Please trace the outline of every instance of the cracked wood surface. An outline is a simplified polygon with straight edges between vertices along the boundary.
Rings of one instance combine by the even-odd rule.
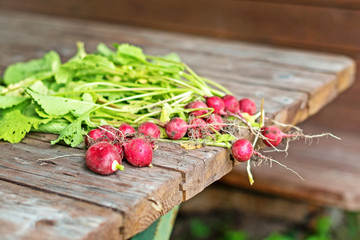
[[[0,178],[3,189],[2,194],[14,196],[19,195],[19,206],[23,207],[24,214],[31,214],[33,210],[37,218],[21,220],[29,226],[24,231],[9,233],[9,228],[0,228],[1,233],[5,232],[13,239],[21,239],[30,234],[45,234],[52,239],[62,239],[63,232],[70,231],[75,225],[88,224],[87,220],[82,221],[73,216],[74,225],[61,224],[62,220],[55,219],[50,225],[40,210],[36,210],[36,200],[54,212],[65,212],[71,217],[73,213],[84,214],[84,219],[97,217],[97,227],[85,228],[70,239],[89,239],[110,229],[109,238],[126,239],[145,229],[155,220],[183,201],[190,199],[205,188],[231,171],[235,164],[231,159],[228,150],[215,147],[207,147],[195,150],[187,151],[176,144],[160,143],[158,148],[154,153],[153,168],[135,168],[125,163],[126,172],[119,172],[107,177],[99,176],[87,170],[83,158],[84,150],[80,148],[71,148],[60,145],[51,146],[49,142],[55,135],[34,133],[30,135],[19,144],[0,143]],[[49,50],[56,50],[66,60],[76,52],[75,41],[84,41],[88,51],[93,51],[98,43],[128,42],[143,47],[146,53],[158,55],[172,51],[177,52],[187,64],[202,75],[213,79],[231,89],[237,98],[250,97],[258,104],[264,98],[266,112],[278,121],[295,124],[306,119],[331,101],[341,92],[350,86],[353,80],[354,64],[352,60],[346,57],[270,47],[233,41],[226,41],[104,23],[0,10],[0,67],[1,73],[8,64],[41,56]],[[17,204],[10,199],[2,201],[15,213]],[[6,221],[8,213],[1,205],[0,210],[0,221]],[[47,224],[46,230],[36,228],[37,220]],[[43,161],[37,160],[66,155],[66,157]],[[34,206],[26,204],[30,199],[34,199]],[[104,209],[104,214],[99,214],[99,209]],[[53,207],[52,202],[61,206]],[[11,221],[4,224],[11,225]]]

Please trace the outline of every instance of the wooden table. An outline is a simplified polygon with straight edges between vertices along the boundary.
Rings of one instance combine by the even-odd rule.
[[[153,168],[134,168],[125,163],[126,170],[106,177],[96,175],[87,169],[81,156],[73,156],[40,163],[38,159],[46,158],[68,154],[83,154],[84,150],[80,148],[70,148],[60,145],[50,146],[49,141],[57,136],[45,134],[31,134],[19,144],[0,143],[0,235],[6,239],[126,239],[144,230],[154,221],[182,202],[188,200],[233,169],[234,164],[227,149],[211,147],[188,151],[175,144],[161,143],[159,149],[154,152]],[[108,44],[126,42],[143,47],[148,54],[162,54],[174,51],[178,53],[183,60],[200,74],[213,79],[231,89],[237,97],[251,97],[259,106],[261,98],[265,99],[265,108],[269,116],[281,122],[295,124],[304,120],[317,112],[352,84],[354,72],[354,62],[349,58],[342,56],[263,46],[234,41],[225,41],[139,28],[96,22],[0,10],[0,67],[2,72],[8,64],[18,61],[26,61],[32,58],[40,57],[49,50],[56,50],[65,60],[76,52],[75,41],[83,41],[89,51],[93,51],[100,41]]]

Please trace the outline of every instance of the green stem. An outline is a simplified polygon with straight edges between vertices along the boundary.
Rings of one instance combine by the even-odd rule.
[[[136,123],[145,118],[153,116],[161,113],[161,110],[157,110],[159,111],[155,111],[145,114],[138,118],[134,120],[134,123]]]
[[[184,63],[184,65],[186,69],[197,81],[200,85],[200,87],[204,88],[203,90],[205,91],[205,95],[207,96],[211,96],[211,91],[209,87],[202,78],[199,77],[188,65]]]
[[[125,169],[123,165],[118,164],[114,167],[119,170],[124,171],[124,169]]]
[[[200,89],[204,91],[205,94],[202,95],[212,96],[211,91],[204,81],[187,65],[185,63],[179,62],[174,61],[159,57],[150,56],[146,56],[150,59],[166,62],[183,67],[184,68],[190,73],[190,75],[183,73],[182,75],[185,77],[195,85],[199,87]]]
[[[97,92],[125,92],[134,91],[132,92],[141,91],[152,91],[167,90],[167,88],[163,88],[157,87],[159,88],[130,88],[112,89],[97,89],[72,91],[57,93],[50,95],[53,96],[57,96],[70,95],[86,93]]]

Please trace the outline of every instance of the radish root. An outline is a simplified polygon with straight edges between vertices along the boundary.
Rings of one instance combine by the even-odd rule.
[[[262,164],[265,160],[265,162],[269,162],[270,166],[271,167],[272,167],[272,163],[275,163],[282,167],[283,167],[288,170],[292,172],[298,176],[301,180],[304,180],[304,178],[298,173],[294,170],[290,168],[276,160],[269,157],[265,156],[258,152],[254,152],[254,154],[257,159],[257,160],[254,161],[258,161],[258,166]]]

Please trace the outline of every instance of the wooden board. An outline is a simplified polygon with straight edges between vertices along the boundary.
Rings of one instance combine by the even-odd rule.
[[[165,30],[185,32],[248,41],[274,44],[344,53],[359,58],[359,35],[358,31],[360,14],[360,4],[356,1],[347,1],[333,0],[329,1],[319,0],[298,0],[294,1],[276,0],[247,1],[241,0],[204,0],[182,1],[181,4],[177,1],[155,0],[151,1],[141,0],[106,0],[101,2],[88,0],[75,1],[67,0],[61,1],[37,0],[30,2],[23,0],[1,0],[0,4],[3,8],[18,9],[48,14],[97,20],[159,28]]]
[[[234,41],[230,42],[151,30],[82,20],[68,19],[0,10],[0,71],[4,70],[5,66],[17,61],[26,61],[35,57],[40,57],[49,50],[56,50],[64,60],[75,54],[75,41],[84,41],[89,52],[93,51],[98,43],[127,42],[144,47],[146,53],[159,54],[175,51],[194,69],[232,89],[237,97],[252,97],[259,107],[261,98],[265,98],[265,107],[269,115],[277,120],[294,124],[307,118],[333,99],[353,82],[354,64],[352,60],[346,57],[247,44]],[[19,144],[0,143],[1,154],[0,159],[0,179],[35,190],[101,207],[120,214],[122,221],[119,228],[119,238],[128,238],[148,227],[154,220],[163,215],[176,205],[193,197],[209,185],[231,171],[235,164],[230,158],[228,150],[214,147],[208,147],[187,152],[176,144],[161,143],[154,155],[153,168],[134,168],[125,163],[126,170],[107,177],[98,176],[86,169],[83,159],[84,150],[80,148],[70,148],[60,145],[50,146],[49,141],[54,135],[32,134]],[[69,155],[73,155],[40,163],[38,159]],[[289,87],[281,86],[284,81]],[[303,80],[307,85],[298,84]]]
[[[86,167],[84,161],[84,150],[74,149],[59,145],[50,147],[49,143],[32,139],[25,139],[22,143],[18,144],[0,143],[1,148],[3,151],[0,160],[0,178],[5,181],[10,181],[14,183],[79,200],[104,207],[109,208],[121,213],[124,220],[124,225],[121,229],[124,238],[129,237],[135,232],[139,232],[159,217],[167,212],[182,201],[182,194],[179,190],[179,186],[182,181],[181,173],[156,167],[152,168],[132,168],[125,162],[126,174],[117,173],[105,178],[89,171]],[[66,155],[67,157],[41,162],[37,160]],[[67,155],[69,155],[76,155],[73,157]]]
[[[67,197],[63,197],[53,194],[35,190],[31,188],[3,181],[0,181],[0,227],[1,239],[61,239],[65,240],[82,239],[118,239],[119,233],[119,229],[122,225],[122,218],[121,214],[95,205],[83,202]]]

